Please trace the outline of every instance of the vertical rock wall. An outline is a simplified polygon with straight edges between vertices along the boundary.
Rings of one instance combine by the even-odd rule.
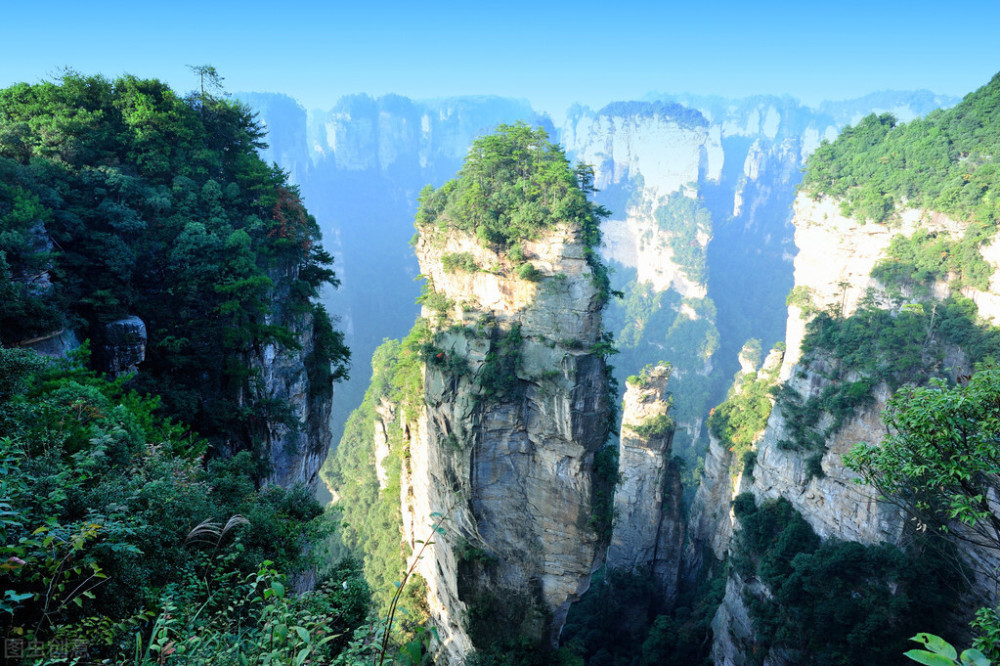
[[[681,557],[684,540],[684,523],[681,504],[682,494],[679,469],[671,463],[671,445],[674,427],[668,415],[670,397],[666,389],[670,368],[662,365],[646,371],[627,386],[624,402],[619,450],[619,485],[616,489],[614,503],[614,525],[606,562],[609,569],[647,570],[658,582],[666,603],[671,604],[676,597],[681,567]]]
[[[894,225],[865,224],[842,214],[837,201],[829,199],[814,200],[800,194],[795,204],[795,286],[800,295],[789,307],[786,338],[788,347],[779,374],[782,384],[805,399],[819,395],[834,382],[830,366],[838,360],[803,355],[802,345],[808,320],[819,310],[834,307],[846,317],[854,314],[865,296],[881,307],[894,308],[882,285],[871,277],[871,271],[884,256],[896,234],[910,235],[919,228],[957,238],[964,232],[964,225],[939,214],[910,210],[902,211]],[[818,453],[819,475],[808,459],[812,452],[784,449],[779,443],[791,438],[789,418],[779,401],[758,444],[752,478],[743,480],[733,494],[749,490],[759,501],[786,498],[822,539],[832,538],[865,544],[900,543],[906,522],[898,507],[879,501],[878,491],[857,481],[857,475],[843,465],[843,457],[858,441],[877,442],[886,434],[880,417],[892,392],[884,383],[873,388],[872,400],[845,419],[837,429],[827,434],[824,449]],[[743,664],[755,647],[755,636],[744,599],[747,594],[767,599],[770,592],[757,581],[746,581],[733,571],[728,582],[725,597],[712,625],[716,635],[712,655],[716,665]],[[707,532],[725,532],[724,517],[702,521],[697,526],[702,538],[712,541]],[[990,295],[966,288],[962,293],[984,304],[984,315],[992,317]],[[777,665],[793,663],[779,650],[772,650],[764,662]],[[932,295],[940,299],[951,293],[947,283],[933,284]],[[963,356],[957,349],[945,362],[961,365]],[[821,418],[818,428],[825,431],[833,422],[828,413]],[[718,477],[718,471],[706,464],[707,478]],[[709,483],[698,491],[708,496]]]
[[[416,551],[428,536],[433,513],[446,514],[446,534],[437,536],[417,565],[427,584],[428,604],[442,641],[438,664],[458,664],[486,635],[526,636],[544,644],[555,644],[571,603],[586,590],[597,556],[597,537],[592,520],[593,456],[607,437],[609,412],[607,372],[604,358],[591,348],[600,341],[602,304],[576,231],[560,226],[537,241],[524,243],[525,255],[542,274],[537,282],[515,277],[512,264],[503,256],[481,247],[474,237],[455,231],[439,235],[423,233],[415,246],[421,269],[436,292],[447,299],[448,306],[436,312],[425,306],[423,314],[432,325],[434,346],[424,370],[424,409],[415,422],[406,425],[409,450],[401,481],[405,540]],[[482,270],[446,272],[441,257],[447,252],[469,252]],[[499,364],[515,376],[501,388],[489,378]]]

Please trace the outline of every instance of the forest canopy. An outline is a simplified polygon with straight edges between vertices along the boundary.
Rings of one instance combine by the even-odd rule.
[[[181,97],[163,83],[127,75],[113,80],[68,72],[58,81],[16,85],[0,91],[0,343],[9,346],[63,329],[97,340],[103,324],[131,314],[142,318],[150,335],[137,389],[160,395],[167,413],[183,420],[214,444],[252,440],[259,426],[250,410],[255,379],[247,358],[270,344],[295,349],[300,335],[285,324],[290,321],[311,321],[317,344],[308,369],[318,391],[328,391],[331,381],[345,373],[348,351],[323,308],[312,301],[324,283],[336,285],[331,256],[319,245],[319,229],[284,172],[258,158],[265,133],[249,107],[203,92]],[[258,410],[280,411],[281,406],[257,403]]]
[[[808,161],[802,184],[803,190],[815,196],[828,195],[841,198],[845,212],[867,221],[886,222],[898,205],[931,209],[993,228],[1000,215],[1000,172],[995,158],[1000,152],[1000,77],[999,73],[987,85],[968,95],[953,109],[933,111],[924,118],[900,125],[891,114],[870,115],[852,127],[845,128],[835,141],[823,143]]]

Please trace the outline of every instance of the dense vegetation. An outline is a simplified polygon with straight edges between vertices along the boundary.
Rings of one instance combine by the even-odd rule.
[[[712,618],[724,594],[725,582],[725,567],[717,567],[715,575],[706,579],[698,589],[686,592],[673,608],[665,606],[657,579],[645,571],[600,570],[594,574],[589,591],[571,608],[562,636],[563,653],[577,656],[585,666],[693,666],[712,663],[709,657]]]
[[[161,83],[127,76],[112,81],[70,73],[56,83],[21,84],[0,92],[0,536],[4,555],[0,627],[4,638],[46,651],[71,649],[118,663],[357,663],[369,660],[382,625],[370,619],[371,596],[360,566],[349,559],[330,561],[322,544],[335,526],[306,488],[260,487],[270,465],[260,449],[269,427],[291,424],[289,405],[264,395],[258,360],[265,352],[301,351],[301,340],[312,338],[311,352],[304,358],[310,398],[324,400],[346,368],[347,350],[323,308],[312,301],[324,283],[336,285],[330,257],[318,244],[318,228],[284,174],[256,157],[264,134],[248,109],[208,91],[182,98]],[[113,379],[97,373],[107,362],[84,345],[58,361],[15,347],[41,338],[92,339],[100,352],[106,323],[127,315],[141,316],[150,336],[140,374]],[[421,648],[408,646],[403,663],[419,662]],[[219,82],[212,67],[197,68],[210,84]]]
[[[191,663],[209,663],[226,649],[234,656],[290,655],[308,646],[295,634],[276,640],[263,634],[265,624],[305,627],[313,643],[331,636],[315,654],[332,656],[348,639],[331,637],[352,631],[368,618],[368,587],[349,562],[328,570],[318,591],[296,598],[284,594],[298,576],[317,566],[322,551],[308,549],[333,528],[306,489],[256,488],[252,479],[253,461],[247,452],[203,465],[207,443],[185,427],[160,416],[160,402],[127,389],[122,379],[110,381],[85,368],[86,346],[67,359],[54,361],[25,350],[0,348],[0,520],[4,559],[0,622],[4,639],[41,642],[49,647],[72,642],[92,658],[132,651],[142,663],[160,663],[173,651],[189,649]],[[278,607],[266,608],[264,590],[281,590]],[[243,629],[237,641],[231,633],[240,625]],[[164,640],[151,652],[150,642],[159,638]]]
[[[0,342],[10,345],[68,328],[101,343],[102,324],[127,315],[138,315],[147,325],[150,343],[136,389],[161,396],[166,413],[184,421],[216,447],[250,447],[264,438],[266,423],[280,421],[286,407],[262,396],[250,359],[270,343],[286,349],[299,349],[299,326],[311,324],[318,344],[308,363],[314,391],[328,392],[331,380],[344,374],[349,353],[322,308],[311,301],[323,283],[336,284],[330,257],[318,243],[318,228],[282,172],[257,158],[264,132],[246,107],[203,92],[183,99],[159,81],[124,76],[113,81],[70,73],[56,83],[18,84],[0,93]]]
[[[889,434],[878,444],[860,443],[845,458],[846,464],[858,472],[887,498],[928,527],[938,546],[972,545],[985,552],[1000,550],[1000,522],[995,507],[988,499],[997,493],[997,470],[1000,466],[996,444],[1000,431],[1000,373],[995,366],[982,366],[970,377],[962,378],[957,385],[934,379],[925,387],[903,387],[890,399],[883,417]],[[975,645],[993,659],[1000,659],[1000,615],[994,597],[993,605],[980,609],[972,626],[979,634]],[[975,575],[988,587],[995,587],[998,572],[990,566],[974,566]]]
[[[518,123],[499,126],[495,132],[481,137],[474,142],[458,176],[436,190],[428,186],[421,194],[417,221],[418,227],[435,223],[472,232],[484,243],[509,248],[524,240],[535,239],[542,230],[562,222],[578,227],[587,246],[596,247],[600,242],[600,220],[609,213],[590,201],[587,195],[593,192],[593,173],[590,167],[582,165],[572,168],[562,149],[548,141],[548,134],[542,129]]]
[[[669,241],[673,256],[673,261],[692,281],[703,283],[706,278],[706,256],[705,249],[698,235],[709,237],[712,231],[712,220],[710,212],[696,201],[680,192],[674,192],[655,210],[655,218],[660,228],[669,233]]]
[[[804,359],[821,361],[824,374],[832,381],[819,395],[804,400],[786,385],[779,392],[779,401],[787,419],[792,438],[778,443],[787,448],[803,450],[822,448],[827,436],[838,429],[860,407],[874,401],[872,391],[884,381],[892,391],[905,383],[925,383],[929,378],[950,372],[961,372],[962,368],[948,369],[944,364],[948,351],[961,348],[969,365],[1000,354],[1000,330],[979,320],[975,304],[969,299],[954,297],[941,302],[929,302],[905,305],[899,312],[880,309],[871,301],[863,302],[854,314],[845,318],[834,312],[823,312],[809,323],[803,345]],[[830,415],[830,420],[822,430],[818,429],[824,414]]]
[[[890,114],[867,116],[857,126],[845,128],[834,142],[821,145],[809,160],[801,187],[815,195],[831,195],[843,199],[845,212],[865,220],[885,223],[898,205],[934,210],[977,223],[976,229],[992,234],[993,225],[1000,216],[1000,173],[995,162],[1000,145],[1000,75],[996,75],[987,85],[968,95],[953,109],[933,111],[923,118],[899,126]]]
[[[708,421],[708,427],[713,436],[719,440],[720,444],[733,453],[733,463],[730,469],[735,472],[745,468],[747,462],[753,458],[752,447],[765,428],[773,406],[773,392],[778,383],[777,373],[778,367],[769,370],[737,375],[737,378],[725,401],[711,411]],[[760,341],[756,341],[757,360],[760,355]],[[753,346],[747,343],[743,350]],[[748,471],[752,473],[752,466]]]
[[[969,227],[971,233],[958,240],[953,240],[946,235],[917,229],[910,237],[900,235],[895,237],[888,248],[887,257],[878,264],[872,272],[872,276],[891,289],[898,290],[905,289],[918,296],[926,298],[933,283],[937,281],[948,281],[952,288],[959,289],[967,285],[984,291],[989,288],[989,279],[994,269],[983,259],[979,249],[984,237],[976,232],[976,227]]]
[[[832,539],[821,540],[797,511],[784,498],[757,506],[752,494],[739,495],[732,506],[739,521],[732,564],[748,585],[743,594],[756,632],[755,648],[747,656],[751,664],[762,664],[770,649],[780,650],[797,664],[838,665],[869,663],[890,664],[908,663],[901,654],[908,648],[907,640],[913,633],[912,619],[918,616],[927,630],[936,631],[945,625],[957,577],[937,552],[921,548],[918,540],[908,553],[890,545],[869,546]],[[756,581],[766,586],[769,593],[755,588]]]
[[[383,613],[388,608],[406,565],[401,529],[400,482],[401,467],[407,455],[406,441],[399,424],[399,415],[414,418],[416,407],[422,403],[422,362],[418,349],[424,328],[418,326],[404,342],[387,340],[377,349],[372,360],[372,381],[361,406],[351,414],[338,448],[327,460],[322,471],[323,480],[338,493],[337,507],[343,522],[341,532],[334,537],[334,553],[347,551],[363,561],[365,578],[370,582],[374,600]],[[385,475],[382,488],[376,471],[375,446],[375,425],[377,418],[387,434],[387,456],[380,462]],[[404,608],[415,622],[424,616],[421,585],[417,584],[407,588]],[[385,410],[387,405],[392,411],[386,414],[395,418],[385,419],[376,410]]]
[[[593,169],[587,165],[572,166],[559,146],[549,142],[546,131],[521,123],[501,125],[492,133],[479,138],[473,144],[457,177],[435,190],[429,185],[421,192],[416,220],[417,228],[426,230],[433,225],[441,229],[454,228],[473,233],[483,244],[503,251],[518,268],[521,279],[538,280],[539,273],[527,260],[522,243],[537,238],[545,230],[564,223],[578,229],[595,281],[605,299],[611,295],[607,270],[597,256],[596,249],[601,243],[600,222],[611,213],[588,198],[595,192]],[[448,259],[448,268],[470,270],[476,265],[463,256]]]

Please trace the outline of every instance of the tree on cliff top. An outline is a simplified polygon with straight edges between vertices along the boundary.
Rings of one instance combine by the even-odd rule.
[[[595,193],[593,170],[587,165],[572,166],[559,146],[550,142],[544,130],[519,122],[512,125],[500,125],[495,133],[481,137],[474,142],[458,177],[435,190],[429,186],[422,191],[417,219],[418,227],[435,223],[472,232],[484,243],[509,248],[521,241],[535,238],[540,231],[561,222],[577,225],[582,229],[584,242],[589,247],[596,247],[601,242],[600,221],[610,214],[608,210],[588,200],[588,195]]]

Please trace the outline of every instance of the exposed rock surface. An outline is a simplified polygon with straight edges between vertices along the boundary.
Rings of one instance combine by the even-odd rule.
[[[102,354],[107,371],[115,377],[125,374],[136,372],[139,364],[145,359],[147,336],[146,325],[138,316],[130,316],[106,324],[103,328],[103,337]]]
[[[285,312],[279,309],[274,316],[274,322],[287,328],[300,345],[299,349],[269,343],[260,353],[251,357],[251,365],[260,372],[259,398],[288,404],[291,426],[280,413],[265,419],[264,428],[267,456],[271,466],[271,472],[266,481],[288,488],[300,483],[314,490],[319,480],[319,470],[329,451],[332,436],[329,425],[332,402],[332,386],[313,386],[310,380],[308,369],[315,344],[312,312],[300,313]],[[275,297],[276,302],[282,302],[281,290],[289,289],[295,277],[283,276],[274,281],[278,287]]]
[[[427,583],[428,604],[442,641],[438,664],[460,664],[473,647],[476,617],[496,631],[524,635],[543,643],[555,643],[571,602],[586,590],[597,558],[597,537],[591,522],[592,468],[594,453],[606,440],[609,410],[606,368],[603,358],[590,349],[600,338],[602,305],[579,239],[573,230],[560,226],[535,242],[524,242],[525,253],[543,276],[533,283],[514,276],[508,259],[480,246],[473,237],[454,230],[443,236],[422,234],[415,247],[422,271],[436,290],[454,303],[445,313],[423,310],[435,329],[434,345],[441,350],[424,368],[424,409],[414,423],[407,424],[409,459],[401,474],[404,538],[414,550],[427,537],[434,512],[448,515],[446,535],[438,536],[417,565]],[[497,395],[482,384],[485,366],[518,326],[520,338],[515,354],[516,384]],[[468,251],[485,270],[448,272],[443,269],[444,252]],[[443,365],[460,358],[468,370],[456,374]]]
[[[653,215],[663,198],[678,191],[695,197],[700,175],[717,181],[722,169],[723,154],[718,128],[712,129],[698,112],[680,106],[651,103],[610,105],[596,113],[586,109],[571,117],[562,132],[562,140],[575,159],[595,166],[595,183],[599,189],[614,188],[626,193],[627,206],[613,206],[613,217],[604,223],[605,245],[602,252],[607,258],[637,269],[639,282],[651,284],[658,292],[673,288],[686,297],[702,298],[707,294],[705,285],[691,279],[674,262],[668,234],[661,230]],[[709,236],[698,238],[703,247],[708,244]]]
[[[624,402],[619,450],[619,484],[615,491],[613,531],[606,562],[609,569],[645,570],[651,573],[659,583],[668,605],[676,599],[684,538],[684,524],[681,505],[681,487],[679,470],[671,462],[671,443],[673,436],[673,426],[667,415],[671,399],[666,389],[670,371],[668,366],[657,366],[627,386]]]
[[[735,524],[735,517],[731,508],[732,500],[738,495],[748,490],[753,482],[753,475],[735,460],[731,450],[726,448],[721,441],[710,432],[710,445],[704,461],[704,470],[693,500],[688,521],[688,538],[686,546],[683,574],[688,581],[694,581],[702,570],[704,559],[710,552],[719,562],[727,556]],[[784,356],[782,351],[773,349],[758,368],[752,359],[743,353],[739,355],[741,370],[734,379],[733,394],[740,394],[747,378],[767,378],[775,382]],[[754,446],[755,450],[767,430],[760,432]]]
[[[808,296],[807,302],[789,306],[786,340],[788,346],[779,375],[783,383],[805,399],[818,395],[833,382],[827,364],[836,360],[817,358],[803,359],[802,346],[808,318],[818,310],[834,305],[847,317],[855,312],[866,293],[883,307],[893,307],[880,284],[869,275],[897,234],[909,235],[919,228],[958,238],[964,231],[964,225],[945,216],[924,211],[904,210],[890,225],[865,224],[842,214],[838,202],[828,198],[815,200],[800,194],[795,203],[795,286]],[[752,492],[759,501],[781,497],[789,501],[819,536],[868,544],[900,543],[906,523],[900,509],[881,501],[876,489],[857,482],[856,474],[844,467],[843,455],[859,441],[878,442],[886,433],[880,417],[890,395],[889,387],[881,383],[872,393],[873,400],[844,420],[840,428],[828,433],[819,463],[823,473],[817,476],[807,461],[812,453],[785,449],[778,443],[790,439],[788,417],[780,401],[773,410],[758,445],[752,479],[743,479],[730,497],[744,490]],[[729,578],[726,595],[713,624],[716,636],[712,654],[716,664],[743,664],[755,641],[742,596],[745,586],[754,595],[765,599],[770,593],[758,583],[743,582],[735,572]],[[719,481],[720,459],[715,448],[706,462],[706,481],[698,492],[692,519],[692,533],[716,546],[714,535],[727,532],[727,518],[706,508],[712,503],[725,500],[728,487]],[[984,304],[988,316],[992,295],[967,289],[962,292]],[[776,664],[792,663],[774,649],[763,663]],[[950,293],[947,283],[934,284],[933,297],[942,299]],[[961,366],[963,356],[957,349],[944,363]],[[818,428],[825,431],[833,420],[828,413],[822,417]],[[996,262],[991,244],[982,251],[988,261]]]

